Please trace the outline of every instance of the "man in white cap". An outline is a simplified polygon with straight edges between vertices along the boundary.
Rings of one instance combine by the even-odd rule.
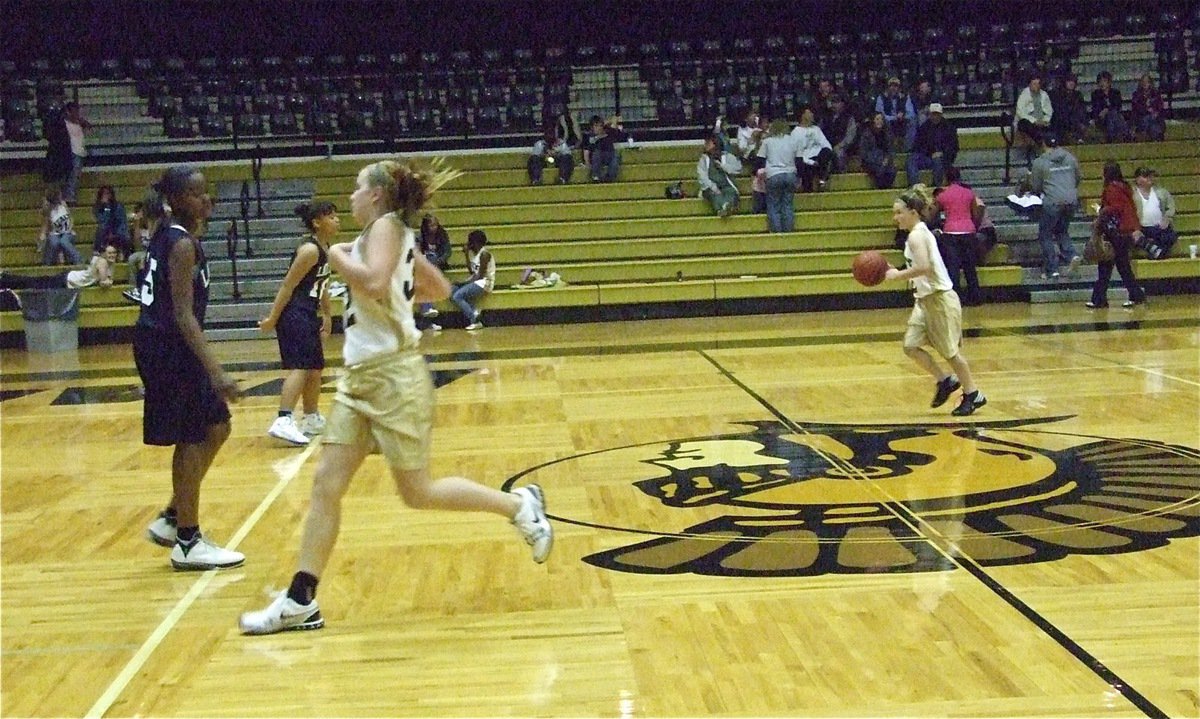
[[[946,168],[953,166],[959,149],[957,130],[944,119],[942,104],[934,102],[928,106],[929,119],[918,128],[913,146],[906,163],[907,182],[910,186],[920,181],[919,170],[932,169],[934,187],[941,187],[944,183]]]

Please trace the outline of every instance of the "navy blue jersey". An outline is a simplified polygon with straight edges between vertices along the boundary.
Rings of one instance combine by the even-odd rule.
[[[165,333],[179,335],[180,330],[175,321],[172,295],[170,289],[170,269],[169,260],[172,248],[180,241],[195,242],[196,260],[193,275],[193,314],[203,328],[208,299],[209,272],[203,249],[181,225],[176,225],[161,226],[150,239],[145,276],[140,288],[141,310],[136,325]]]
[[[319,254],[316,263],[304,276],[297,285],[288,301],[288,305],[309,311],[315,314],[319,307],[319,300],[330,275],[327,253],[316,240],[308,236],[295,250],[292,257],[292,263],[294,263],[300,249],[306,244],[311,243],[316,246]]]

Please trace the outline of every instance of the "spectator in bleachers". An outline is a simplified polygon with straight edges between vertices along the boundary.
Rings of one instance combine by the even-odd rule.
[[[832,100],[832,112],[820,126],[833,149],[836,172],[843,172],[847,171],[847,162],[849,157],[854,151],[858,137],[858,125],[853,114],[848,110],[846,99],[842,94],[836,94]]]
[[[823,127],[834,112],[834,99],[837,95],[832,81],[828,78],[822,77],[817,81],[816,93],[811,104],[814,112],[815,122]]]
[[[1049,135],[1045,152],[1033,162],[1030,177],[1031,192],[1042,195],[1042,204],[1038,230],[1038,236],[1043,256],[1042,279],[1058,279],[1060,275],[1060,263],[1069,263],[1068,275],[1074,274],[1080,259],[1074,251],[1069,234],[1069,226],[1078,203],[1078,188],[1082,178],[1080,166],[1073,154],[1060,146],[1056,137]]]
[[[893,187],[897,173],[892,148],[892,137],[884,116],[881,112],[875,112],[861,134],[859,142],[859,153],[864,169],[870,176],[875,187],[880,189]]]
[[[735,152],[747,170],[755,174],[762,169],[764,163],[758,152],[767,130],[767,119],[751,109],[747,109],[737,132],[735,143]]]
[[[1131,116],[1134,127],[1137,131],[1143,133],[1149,140],[1160,141],[1165,138],[1164,102],[1160,91],[1154,84],[1150,75],[1146,73],[1140,77],[1137,88],[1133,92],[1131,102]]]
[[[1089,309],[1108,307],[1107,292],[1113,269],[1116,268],[1128,293],[1128,300],[1122,305],[1128,309],[1145,302],[1145,292],[1136,279],[1131,262],[1131,251],[1135,242],[1141,239],[1142,234],[1131,188],[1125,180],[1119,164],[1109,160],[1103,168],[1103,188],[1100,205],[1100,213],[1096,221],[1102,225],[1108,219],[1116,223],[1116,231],[1109,239],[1113,246],[1114,256],[1112,260],[1099,262],[1097,280],[1093,287],[1091,300],[1085,304]]]
[[[589,167],[592,182],[611,182],[616,180],[620,167],[620,156],[617,144],[626,140],[628,136],[624,132],[620,115],[615,115],[606,122],[598,115],[593,115],[590,124],[590,131],[584,135],[584,160]]]
[[[697,162],[696,171],[702,195],[708,200],[719,217],[727,217],[737,209],[739,198],[738,189],[724,163],[721,143],[715,134],[705,139],[704,149]]]
[[[110,245],[94,255],[87,267],[77,270],[71,270],[51,275],[33,276],[24,276],[0,271],[0,289],[18,290],[23,289],[80,289],[93,286],[110,287],[113,283],[112,271],[118,259],[116,248]]]
[[[1077,86],[1077,78],[1073,73],[1055,81],[1049,93],[1054,111],[1051,120],[1050,129],[1060,140],[1060,144],[1071,144],[1081,142],[1086,133],[1088,122],[1088,106]]]
[[[72,167],[64,189],[64,197],[69,204],[76,201],[79,182],[87,152],[85,143],[84,134],[92,125],[83,117],[79,104],[71,100],[64,105],[64,114],[72,155]]]
[[[43,178],[47,185],[52,185],[61,188],[66,185],[71,175],[73,165],[70,135],[67,130],[65,112],[59,111],[48,115],[43,118],[43,133],[47,143],[47,151],[42,170]]]
[[[929,108],[934,103],[931,83],[923,78],[918,83],[915,91],[907,97],[906,116],[912,119],[906,126],[905,149],[911,151],[914,145],[918,129],[928,121],[930,113]]]
[[[938,237],[938,246],[941,251],[954,290],[960,294],[965,305],[976,305],[980,303],[981,296],[976,267],[981,259],[977,257],[976,230],[975,218],[979,201],[974,191],[962,183],[960,169],[951,166],[946,169],[947,186],[937,195],[936,203],[944,216],[942,232]],[[965,292],[961,291],[959,279],[960,271],[966,281]]]
[[[451,295],[451,300],[459,306],[467,320],[466,329],[470,331],[481,329],[483,325],[481,321],[481,312],[477,307],[482,297],[493,290],[496,266],[494,258],[490,250],[486,249],[487,237],[483,230],[477,229],[469,233],[465,249],[466,263],[471,275],[465,283],[456,287]]]
[[[41,254],[42,265],[60,264],[60,260],[65,260],[67,264],[76,265],[81,263],[81,257],[75,245],[76,237],[70,210],[62,192],[55,185],[47,189],[43,205],[43,223],[38,243],[38,249]]]
[[[760,147],[758,153],[764,160],[766,200],[766,212],[769,232],[790,232],[794,230],[794,193],[797,186],[796,163],[796,144],[790,135],[787,121],[781,118],[771,121],[767,134]]]
[[[555,120],[554,126],[557,138],[564,141],[573,150],[581,146],[583,142],[583,134],[575,117],[568,109],[561,113]]]
[[[569,184],[574,168],[574,160],[571,149],[566,140],[558,137],[555,128],[552,126],[545,128],[543,137],[534,144],[527,165],[528,172],[531,184],[538,185],[542,184],[543,169],[548,166],[558,166],[558,184]]]
[[[718,116],[715,121],[710,137],[717,142],[717,149],[723,169],[731,175],[741,174],[744,169],[736,138],[736,131],[732,138],[729,133],[731,126],[726,123],[724,117]]]
[[[945,170],[954,164],[959,148],[957,129],[944,119],[943,108],[940,103],[931,103],[928,109],[929,119],[918,129],[913,147],[906,162],[907,177],[910,184],[919,181],[919,170],[932,169],[933,187],[941,187],[945,179]]]
[[[1048,93],[1041,90],[1041,74],[1035,74],[1030,77],[1027,87],[1023,89],[1018,98],[1016,105],[1016,129],[1027,136],[1034,146],[1039,147],[1043,145],[1053,116],[1054,109]]]
[[[102,252],[104,247],[111,245],[117,248],[122,259],[132,253],[132,246],[125,206],[116,199],[114,188],[110,185],[103,185],[98,189],[93,207],[93,214],[96,221],[96,227],[93,245],[93,253]]]
[[[135,204],[133,213],[130,218],[130,226],[138,244],[134,252],[129,255],[128,262],[130,271],[129,276],[131,287],[122,293],[125,298],[136,304],[140,304],[140,289],[146,268],[150,240],[163,216],[163,209],[155,192],[149,190],[141,202]]]
[[[803,107],[799,114],[799,122],[790,135],[795,143],[796,167],[803,192],[824,191],[827,186],[834,162],[834,154],[831,144],[822,131],[814,122],[814,113],[812,107]]]
[[[434,214],[430,213],[423,217],[418,238],[418,251],[432,264],[444,273],[449,267],[449,261],[452,251],[448,233]],[[437,318],[439,312],[429,302],[420,304],[420,317],[427,319]],[[427,329],[440,330],[439,326],[433,324]]]
[[[1168,190],[1156,184],[1156,171],[1146,167],[1138,167],[1135,173],[1135,187],[1133,195],[1141,227],[1142,237],[1138,243],[1151,259],[1161,259],[1169,256],[1170,252],[1177,240],[1177,234],[1171,224],[1176,211],[1174,199]]]
[[[908,124],[915,120],[915,116],[909,117],[907,112],[911,107],[907,99],[901,92],[901,83],[899,77],[893,77],[889,79],[887,88],[884,93],[877,96],[875,104],[875,111],[883,115],[893,142],[898,138],[906,138]]]
[[[1120,91],[1112,85],[1112,74],[1107,71],[1101,71],[1097,77],[1097,88],[1091,93],[1091,115],[1096,126],[1104,131],[1107,143],[1131,140],[1129,129],[1122,111],[1122,99]]]

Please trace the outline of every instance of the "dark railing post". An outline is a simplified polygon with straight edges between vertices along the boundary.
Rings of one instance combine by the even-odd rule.
[[[1015,138],[1012,127],[1012,118],[1006,111],[1001,113],[1000,118],[1000,132],[1005,144],[1005,152],[1004,183],[1008,185],[1011,181],[1011,152]]]
[[[238,240],[237,221],[235,219],[230,221],[230,224],[227,230],[226,237],[227,256],[231,264],[232,290],[232,295],[235,300],[240,300],[240,293],[238,276],[237,271],[237,253],[236,249]]]
[[[251,245],[251,235],[249,223],[250,205],[250,193],[248,181],[243,181],[240,196],[240,215],[242,220],[245,237],[245,256],[249,258],[253,257],[253,251]]]
[[[255,185],[255,194],[257,206],[257,217],[262,218],[265,214],[262,203],[261,176],[263,161],[262,145],[260,144],[256,146],[255,154],[252,160],[252,172]]]
[[[613,75],[614,91],[614,104],[615,110],[614,114],[618,115],[622,114],[621,99],[621,91],[619,79],[620,72],[618,68],[614,67],[612,71]]]

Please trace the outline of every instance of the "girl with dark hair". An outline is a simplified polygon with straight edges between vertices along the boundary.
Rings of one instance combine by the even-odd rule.
[[[904,251],[907,267],[901,270],[889,266],[885,277],[889,280],[908,280],[914,293],[915,301],[904,340],[904,352],[937,381],[931,408],[942,406],[957,389],[963,388],[962,402],[951,413],[956,416],[968,416],[986,404],[987,400],[974,383],[967,360],[961,351],[961,305],[938,250],[935,238],[922,220],[930,203],[922,192],[911,189],[900,195],[893,205],[893,221],[898,228],[908,233]],[[922,345],[930,345],[948,362],[954,372],[944,372]]]
[[[447,270],[449,266],[449,260],[452,250],[448,234],[435,215],[431,213],[425,215],[421,223],[418,249],[434,266],[443,271]],[[429,302],[420,304],[420,314],[422,318],[436,318],[439,313]],[[440,326],[431,323],[430,329],[441,330]]]
[[[117,248],[121,257],[125,259],[132,251],[129,226],[124,205],[116,199],[115,191],[111,185],[103,185],[98,189],[92,210],[96,221],[96,228],[93,246],[93,253],[102,253],[105,247],[110,245]]]
[[[939,246],[955,291],[959,290],[959,273],[965,277],[966,286],[961,298],[965,305],[979,305],[981,294],[976,267],[981,259],[977,256],[976,229],[976,213],[981,206],[975,192],[961,181],[961,170],[953,166],[946,169],[947,186],[937,195],[936,204],[944,215],[942,232],[938,239]]]
[[[173,447],[171,501],[147,530],[149,540],[171,548],[171,562],[176,570],[203,570],[240,566],[244,561],[244,554],[217,546],[201,533],[198,515],[200,486],[214,458],[230,434],[230,413],[226,401],[236,401],[241,396],[236,381],[223,370],[207,343],[202,330],[208,299],[209,273],[200,237],[213,208],[203,173],[187,165],[168,168],[153,186],[165,216],[150,240],[146,270],[139,292],[141,311],[134,329],[133,354],[145,391],[143,427],[144,444]]]
[[[403,502],[414,508],[490,512],[508,518],[532,548],[534,561],[544,562],[554,541],[540,488],[533,484],[504,492],[461,477],[431,478],[429,467],[430,438],[435,406],[431,373],[419,349],[420,336],[413,315],[413,303],[447,298],[451,287],[444,275],[417,251],[413,225],[438,188],[459,175],[455,171],[394,161],[382,161],[362,168],[350,200],[353,217],[365,228],[355,241],[330,247],[329,262],[349,288],[345,313],[344,375],[340,378],[324,436],[300,548],[298,568],[288,589],[262,610],[243,613],[238,624],[245,634],[269,634],[288,630],[317,629],[325,625],[315,595],[338,534],[342,500],[353,477],[369,453],[382,452]]]
[[[894,184],[897,173],[892,146],[892,136],[882,113],[876,112],[870,118],[859,138],[859,153],[864,168],[871,178],[875,187],[880,189],[891,188]]]
[[[1103,167],[1103,186],[1097,223],[1098,229],[1110,221],[1116,224],[1116,231],[1107,236],[1114,250],[1114,256],[1111,260],[1099,262],[1097,279],[1092,291],[1092,297],[1085,305],[1092,309],[1108,307],[1107,292],[1114,266],[1118,270],[1129,297],[1122,305],[1129,309],[1146,301],[1144,290],[1137,282],[1130,260],[1133,244],[1143,236],[1130,185],[1124,179],[1120,164],[1109,160]]]
[[[455,288],[450,299],[459,306],[467,320],[466,329],[470,331],[481,329],[483,325],[481,321],[481,311],[477,308],[480,298],[493,290],[496,265],[493,254],[486,247],[488,240],[484,231],[477,229],[469,233],[464,251],[467,265],[471,275],[465,283]]]
[[[282,367],[285,371],[278,414],[267,432],[270,436],[301,446],[309,443],[308,436],[320,434],[325,424],[318,407],[324,358],[322,340],[330,335],[331,319],[328,283],[329,277],[328,248],[341,226],[334,204],[325,200],[299,204],[294,211],[302,220],[309,233],[298,245],[268,315],[258,323],[262,332],[276,331]],[[293,417],[293,410],[302,396],[304,416],[298,424]]]

